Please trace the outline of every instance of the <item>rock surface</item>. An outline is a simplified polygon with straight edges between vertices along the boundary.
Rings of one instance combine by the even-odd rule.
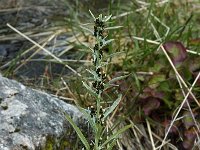
[[[0,150],[44,150],[48,149],[53,150],[62,150],[72,149],[72,144],[76,139],[76,135],[70,124],[66,121],[65,117],[62,112],[63,111],[71,115],[74,121],[80,125],[83,124],[84,118],[83,120],[82,114],[76,107],[66,103],[46,93],[35,90],[28,88],[21,84],[17,82],[0,76]]]

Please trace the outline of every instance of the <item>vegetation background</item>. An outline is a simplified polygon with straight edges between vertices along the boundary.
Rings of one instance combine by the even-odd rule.
[[[116,82],[120,86],[112,91],[107,91],[104,104],[107,106],[112,103],[112,98],[116,97],[115,92],[122,93],[123,97],[119,105],[112,116],[107,123],[108,125],[119,124],[118,128],[132,123],[133,127],[123,134],[118,143],[119,149],[162,149],[179,149],[183,150],[200,149],[199,131],[199,117],[200,81],[199,77],[200,63],[200,0],[194,0],[93,0],[86,1],[73,0],[75,1],[61,0],[58,2],[48,0],[39,2],[35,1],[16,1],[12,0],[8,1],[0,1],[0,20],[2,23],[0,27],[0,67],[2,75],[18,80],[29,86],[43,90],[53,94],[59,97],[66,102],[76,104],[86,108],[94,103],[82,85],[82,81],[88,74],[85,70],[91,67],[91,55],[84,45],[93,45],[94,39],[87,31],[83,29],[83,25],[87,23],[87,27],[93,29],[93,25],[93,21],[88,11],[90,9],[96,16],[100,14],[107,15],[112,14],[112,18],[110,22],[109,26],[122,26],[122,28],[109,31],[109,37],[116,40],[104,49],[105,57],[115,53],[109,62],[106,72],[108,76],[108,80],[115,77],[126,74],[130,74],[127,78]],[[21,35],[26,35],[42,46],[40,47]],[[5,23],[8,23],[16,28],[21,34],[17,33]]]

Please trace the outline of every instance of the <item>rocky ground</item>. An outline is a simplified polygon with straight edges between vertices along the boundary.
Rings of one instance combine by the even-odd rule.
[[[19,150],[26,149],[31,150],[44,149],[48,149],[49,146],[56,150],[57,149],[61,150],[65,148],[70,148],[76,140],[76,135],[73,130],[73,129],[66,120],[65,115],[62,113],[64,112],[70,115],[76,123],[83,127],[85,123],[82,117],[82,113],[74,106],[67,104],[53,96],[50,95],[43,92],[28,88],[21,84],[15,81],[2,77],[0,77],[0,125],[0,150]]]

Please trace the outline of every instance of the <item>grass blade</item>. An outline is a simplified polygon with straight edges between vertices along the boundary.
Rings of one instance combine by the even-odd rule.
[[[122,95],[120,94],[113,104],[110,106],[112,107],[110,107],[105,111],[103,119],[105,119],[108,115],[114,111],[114,110],[118,105],[122,98]]]
[[[90,114],[84,109],[80,107],[78,107],[79,109],[83,114],[86,118],[87,120],[88,118],[89,123],[92,128],[93,132],[95,132],[96,128],[97,128],[95,122],[94,118],[92,118]]]
[[[93,19],[96,20],[96,19],[92,12],[89,10],[90,13]]]
[[[125,76],[121,76],[114,78],[108,82],[110,83],[108,84],[111,84],[117,81],[125,78],[129,76],[130,75],[123,75]]]
[[[110,16],[105,16],[103,20],[105,22],[106,22],[111,19],[112,15],[108,15]]]
[[[94,76],[93,77],[93,78],[98,80],[98,81],[102,80],[98,77],[98,75],[95,71],[86,69],[86,71],[87,71]]]
[[[84,145],[86,149],[86,150],[90,150],[90,146],[88,142],[85,137],[81,131],[78,127],[70,117],[68,114],[65,114],[66,119],[67,119],[72,126],[76,132],[78,136]]]
[[[96,97],[98,96],[93,89],[84,82],[82,80],[82,82],[84,86],[90,93],[91,94]]]
[[[132,127],[132,125],[128,125],[119,130],[108,138],[101,146],[102,149],[107,143],[109,143],[111,141],[116,139],[116,137],[117,139],[119,135],[128,129]]]
[[[106,41],[103,43],[103,46],[105,46],[112,42],[113,40],[114,42],[114,39],[110,39]]]
[[[122,28],[124,26],[112,26],[114,27],[108,27],[104,29],[106,30],[110,30]]]
[[[81,28],[87,31],[91,34],[93,34],[93,31],[88,28],[85,27],[80,25]]]

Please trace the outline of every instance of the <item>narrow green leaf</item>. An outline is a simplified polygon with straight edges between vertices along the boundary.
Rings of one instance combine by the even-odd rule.
[[[113,16],[111,15],[107,16],[105,16],[103,20],[105,22],[106,22]]]
[[[84,109],[80,107],[78,107],[81,112],[82,112],[86,119],[88,119],[89,123],[92,128],[93,132],[95,132],[96,128],[95,120],[94,119],[96,118],[92,118],[90,114],[91,113],[89,113]]]
[[[101,19],[103,19],[103,15],[101,13],[98,18],[99,18],[100,21],[104,21]]]
[[[95,81],[94,77],[88,77],[87,80],[90,81]]]
[[[98,75],[95,71],[86,69],[89,73],[93,75],[95,79],[101,80],[98,76]]]
[[[112,26],[114,27],[108,27],[104,29],[106,30],[110,30],[122,28],[124,26]]]
[[[141,88],[139,79],[138,78],[136,74],[134,72],[133,77],[135,78],[135,82],[138,89],[140,89]]]
[[[114,111],[114,110],[118,105],[122,98],[122,95],[120,94],[113,104],[110,106],[112,107],[110,107],[105,111],[103,119],[105,120],[105,119],[108,115]]]
[[[94,52],[92,51],[94,50],[85,43],[82,43],[83,47],[84,45],[85,47],[90,49],[90,52]],[[85,51],[85,50],[84,49],[84,51]]]
[[[90,146],[88,142],[83,134],[76,124],[75,124],[68,114],[65,114],[66,119],[67,119],[72,126],[76,132],[78,136],[84,145],[86,149],[86,150],[90,150]]]
[[[104,87],[104,91],[105,91],[110,88],[113,87],[118,87],[120,85],[112,84],[105,84]]]
[[[82,80],[82,82],[84,86],[90,93],[91,94],[96,97],[98,96],[94,90],[84,82]]]
[[[113,41],[114,41],[114,39],[110,39],[106,41],[104,41],[103,46],[107,45]]]
[[[119,130],[115,133],[109,137],[108,138],[101,146],[102,149],[107,143],[108,143],[113,140],[117,139],[120,134],[124,132],[128,129],[132,127],[132,125],[128,125]]]
[[[96,20],[96,19],[92,12],[89,10],[90,13],[93,19]]]
[[[91,34],[93,34],[93,31],[85,27],[80,25],[81,28],[87,31]]]
[[[109,81],[109,85],[110,84],[117,81],[125,78],[129,76],[130,75],[123,75],[125,76],[121,76],[114,78],[113,79]]]

